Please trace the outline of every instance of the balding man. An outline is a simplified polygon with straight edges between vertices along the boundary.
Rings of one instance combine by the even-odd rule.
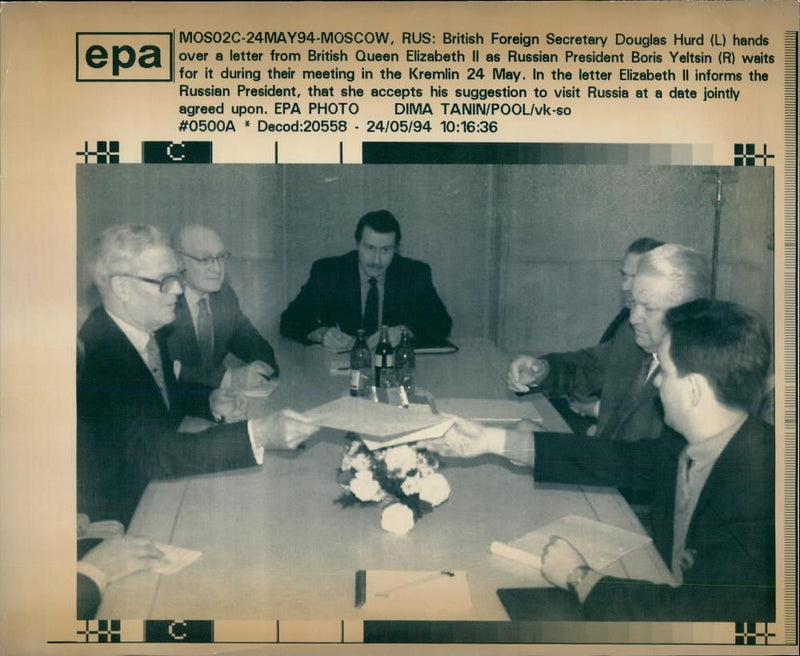
[[[205,384],[212,387],[231,386],[243,389],[257,388],[266,380],[278,374],[278,365],[272,347],[259,333],[242,311],[236,293],[225,280],[226,266],[229,254],[218,232],[212,228],[200,225],[186,225],[174,236],[173,245],[183,272],[184,295],[178,299],[175,309],[175,318],[168,339],[171,355],[181,362],[179,380]],[[247,366],[226,368],[223,363],[229,353],[240,359]]]
[[[599,394],[600,402],[596,436],[612,440],[633,441],[658,438],[663,428],[663,413],[653,381],[656,365],[653,356],[667,333],[663,318],[668,309],[707,295],[709,284],[708,270],[704,257],[694,249],[676,244],[664,244],[640,256],[633,282],[629,322],[620,325],[612,339],[590,348],[568,353],[549,354],[542,357],[520,356],[512,362],[508,376],[508,385],[513,391],[525,393],[535,386],[552,396],[588,397]]]
[[[223,406],[230,405],[230,394],[198,385],[177,384],[175,373],[178,364],[171,358],[163,328],[172,321],[183,283],[177,260],[165,234],[152,226],[126,225],[109,227],[99,239],[93,261],[93,277],[104,304],[92,312],[78,333],[85,353],[77,389],[78,432],[77,453],[78,510],[97,520],[115,519],[127,525],[149,480],[197,474],[260,464],[265,448],[294,449],[316,429],[303,415],[287,410],[249,421],[219,425],[189,436],[176,431],[185,415],[212,419],[212,413],[224,416]]]

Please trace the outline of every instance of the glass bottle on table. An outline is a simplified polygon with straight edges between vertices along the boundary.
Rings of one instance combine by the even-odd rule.
[[[380,331],[380,337],[375,349],[373,361],[375,373],[375,383],[376,387],[387,387],[381,379],[383,371],[390,369],[392,373],[388,375],[394,380],[394,350],[389,339],[388,326],[382,325]]]
[[[358,329],[356,340],[350,354],[350,396],[365,396],[369,394],[372,383],[373,372],[372,369],[373,365],[371,352],[366,340],[364,329]]]
[[[406,392],[410,393],[413,389],[414,384],[415,362],[415,355],[413,345],[408,331],[403,328],[400,342],[396,350],[395,357],[395,367],[398,383],[405,388]]]

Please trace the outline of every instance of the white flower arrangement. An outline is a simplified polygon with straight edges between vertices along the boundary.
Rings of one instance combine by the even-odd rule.
[[[438,472],[439,464],[436,455],[415,444],[397,446],[371,452],[355,435],[351,433],[349,443],[345,446],[339,470],[338,479],[345,493],[336,501],[344,506],[369,503],[387,503],[382,512],[381,527],[392,534],[403,535],[412,529],[416,520],[449,498],[450,488],[446,478]]]

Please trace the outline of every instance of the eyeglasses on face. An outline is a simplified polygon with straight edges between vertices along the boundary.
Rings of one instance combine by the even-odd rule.
[[[231,255],[230,252],[223,252],[216,255],[211,255],[202,257],[198,257],[183,251],[177,251],[182,255],[187,257],[205,266],[209,266],[216,263],[225,264]]]
[[[183,289],[183,281],[179,274],[169,274],[160,279],[156,279],[137,275],[121,273],[122,274],[114,274],[112,277],[122,276],[131,278],[158,286],[161,293],[182,293]]]

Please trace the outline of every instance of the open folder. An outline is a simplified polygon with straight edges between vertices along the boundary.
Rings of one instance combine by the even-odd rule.
[[[495,554],[535,568],[541,568],[541,555],[551,536],[559,536],[566,539],[581,553],[592,568],[599,571],[607,567],[629,553],[652,541],[649,536],[619,528],[580,516],[567,515],[538,529],[532,531],[509,543],[493,542],[490,546],[490,551]]]
[[[307,414],[315,425],[357,433],[367,447],[372,450],[401,444],[442,437],[453,423],[453,419],[434,414],[428,404],[411,404],[407,407],[399,407],[392,405],[374,402],[368,399],[356,397],[342,397],[308,411]]]

